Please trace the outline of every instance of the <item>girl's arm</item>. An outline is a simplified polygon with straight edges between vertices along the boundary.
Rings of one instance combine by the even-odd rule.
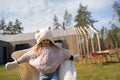
[[[12,62],[8,62],[5,66],[5,68],[9,71],[13,69],[18,66],[18,64],[22,63],[23,62],[27,62],[29,60],[32,53],[32,51],[30,51],[26,53],[19,58],[19,59]]]
[[[31,50],[29,51],[23,55],[18,59],[17,60],[18,64],[25,62],[28,62],[29,60],[32,56],[31,54],[34,52]]]

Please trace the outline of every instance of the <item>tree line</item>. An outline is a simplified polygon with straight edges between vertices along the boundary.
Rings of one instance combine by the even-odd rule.
[[[0,34],[5,34],[3,35],[7,34],[11,35],[16,34],[22,33],[22,32],[24,28],[22,27],[21,26],[21,22],[17,19],[16,18],[15,22],[9,21],[7,25],[4,18],[3,17],[0,21]]]
[[[120,26],[118,26],[114,23],[111,21],[108,23],[111,25],[111,29],[108,30],[104,25],[101,30],[99,32],[100,39],[101,45],[101,49],[104,50],[109,49],[113,49],[117,47],[120,48]],[[113,8],[116,14],[115,14],[113,14],[113,20],[115,16],[116,15],[118,18],[118,20],[120,24],[120,2],[119,4],[116,0],[113,5]],[[96,39],[94,36],[94,42],[97,47],[96,43]],[[97,48],[96,46],[95,48]]]

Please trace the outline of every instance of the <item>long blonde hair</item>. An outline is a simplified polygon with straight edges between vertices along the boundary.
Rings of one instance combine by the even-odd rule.
[[[40,43],[37,45],[33,46],[32,50],[33,48],[33,51],[37,51],[42,48],[41,44]]]

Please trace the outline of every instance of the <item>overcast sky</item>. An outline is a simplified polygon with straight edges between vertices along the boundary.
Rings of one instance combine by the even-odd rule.
[[[65,10],[68,10],[69,13],[72,14],[73,19],[74,21],[74,17],[77,15],[77,11],[79,7],[79,4],[82,3],[84,7],[85,6],[87,5],[88,7],[88,11],[91,12],[91,15],[93,19],[98,21],[98,22],[94,24],[96,29],[100,30],[102,26],[104,26],[108,28],[110,28],[109,21],[111,21],[113,17],[113,13],[114,15],[115,13],[112,7],[114,1],[116,1],[120,2],[120,0],[0,0],[0,20],[4,17],[7,25],[8,21],[13,21],[14,23],[15,19],[18,19],[21,23],[22,21],[22,27],[24,27],[24,33],[33,32],[34,32],[35,29],[41,29],[46,28],[50,26],[52,26],[54,14],[56,14],[58,18],[60,23],[62,23],[63,19],[63,16],[65,12]],[[118,25],[120,26],[117,20],[117,15],[113,22]],[[74,22],[73,25],[75,24]]]

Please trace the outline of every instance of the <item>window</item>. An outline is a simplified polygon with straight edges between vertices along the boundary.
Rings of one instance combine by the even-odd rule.
[[[29,44],[25,43],[27,44],[19,44],[15,45],[15,51],[19,50],[26,49],[30,47]]]

